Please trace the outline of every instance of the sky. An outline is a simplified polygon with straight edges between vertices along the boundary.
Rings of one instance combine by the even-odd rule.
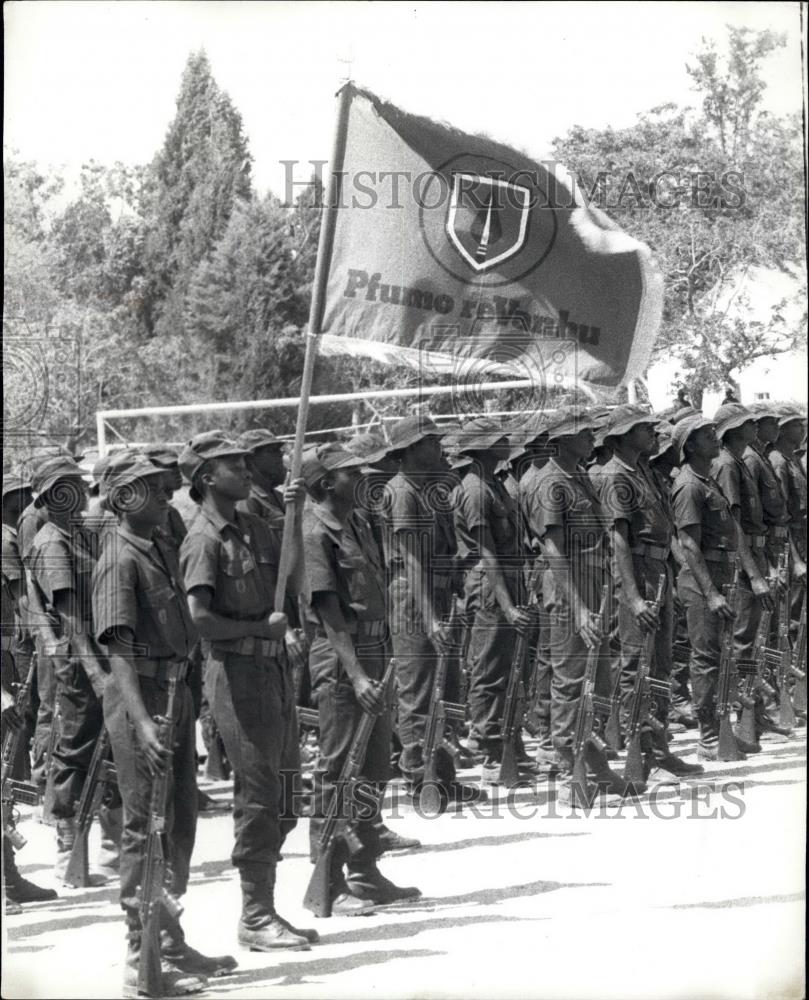
[[[409,111],[443,119],[464,130],[483,132],[540,158],[548,153],[552,139],[575,124],[586,127],[627,126],[643,111],[667,101],[697,104],[684,66],[703,36],[723,40],[726,24],[787,32],[788,44],[767,63],[765,107],[778,114],[799,111],[803,101],[800,45],[801,27],[798,3],[487,3],[169,2],[37,2],[14,0],[5,4],[4,144],[26,157],[76,173],[83,161],[146,163],[160,147],[173,114],[183,68],[190,51],[205,47],[216,79],[241,113],[254,160],[253,175],[257,190],[283,193],[284,160],[328,160],[335,109],[334,92],[346,76]],[[301,180],[312,173],[301,165]]]

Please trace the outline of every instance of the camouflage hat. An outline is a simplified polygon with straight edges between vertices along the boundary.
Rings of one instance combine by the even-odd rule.
[[[740,427],[747,423],[755,421],[755,417],[746,406],[734,402],[722,404],[714,415],[713,420],[716,426],[717,434],[720,439],[729,431]]]
[[[179,456],[178,463],[180,470],[190,485],[189,496],[196,502],[200,502],[201,496],[195,487],[194,478],[207,460],[234,455],[245,455],[247,451],[234,440],[227,437],[222,431],[210,431],[198,435],[191,439],[184,447]]]
[[[111,456],[107,455],[99,458],[92,467],[90,487],[90,491],[91,495],[99,495],[103,488],[102,486],[104,474],[111,461]]]
[[[345,450],[363,459],[366,465],[372,465],[380,460],[388,454],[390,447],[382,438],[370,432],[356,435],[342,444]]]
[[[781,407],[778,417],[779,427],[782,427],[791,422],[796,421],[806,421],[806,415],[793,406],[786,405]]]
[[[429,436],[441,437],[444,433],[430,417],[419,415],[412,415],[403,418],[395,423],[390,429],[390,451],[400,451],[416,443]]]
[[[670,417],[670,422],[674,425],[676,425],[687,418],[691,417],[700,413],[696,408],[690,405],[687,405],[674,411],[674,412]]]
[[[454,436],[458,452],[485,451],[502,439],[508,440],[508,430],[503,425],[491,418],[479,417],[468,421]]]
[[[550,421],[547,431],[549,441],[565,436],[576,435],[585,430],[597,431],[599,427],[599,419],[593,416],[591,412],[581,408],[567,407],[556,412]]]
[[[367,459],[353,453],[336,442],[322,444],[308,449],[302,454],[301,475],[307,486],[312,486],[331,471],[348,468],[359,468],[367,464]]]
[[[618,437],[629,432],[638,425],[657,425],[659,419],[647,410],[634,405],[621,405],[611,411],[606,421],[606,425],[600,431],[605,437]]]
[[[655,461],[664,455],[671,449],[677,447],[672,432],[673,428],[659,430],[657,436],[657,449],[654,454],[650,456],[649,461]],[[678,452],[678,462],[679,460],[679,450]]]
[[[40,507],[44,505],[44,498],[48,491],[60,480],[71,479],[80,479],[83,483],[83,474],[81,469],[73,459],[63,455],[54,455],[38,464],[32,477],[32,489],[36,496],[35,506]]]
[[[142,455],[151,462],[165,470],[170,470],[179,465],[179,453],[174,449],[164,445],[153,445],[145,447],[142,451]]]
[[[102,492],[107,494],[145,478],[164,474],[166,470],[148,459],[144,455],[129,451],[117,460],[109,463],[105,471],[103,479]]]
[[[678,460],[682,461],[685,457],[684,452],[684,447],[688,439],[695,433],[702,428],[708,426],[713,425],[714,421],[705,417],[700,413],[695,413],[690,416],[682,420],[674,427],[672,437],[677,450]]]
[[[2,486],[2,495],[4,498],[7,494],[18,491],[30,491],[32,487],[29,477],[24,477],[18,473],[8,471],[3,473]]]
[[[265,428],[255,428],[242,433],[238,438],[238,443],[247,453],[252,453],[262,448],[270,447],[276,449],[281,449],[285,443],[278,439],[272,432]]]
[[[770,419],[779,420],[780,410],[777,404],[766,401],[759,401],[748,406],[749,411],[755,420],[760,421],[766,419]]]

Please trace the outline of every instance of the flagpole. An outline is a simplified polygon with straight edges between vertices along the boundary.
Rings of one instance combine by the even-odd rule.
[[[339,93],[339,102],[329,171],[325,188],[318,248],[309,317],[304,364],[294,442],[290,465],[290,480],[300,477],[302,453],[304,445],[310,394],[315,362],[319,347],[328,278],[330,268],[345,153],[350,104],[354,91],[352,83],[346,81]],[[294,504],[287,503],[279,562],[274,604],[275,611],[283,611],[285,599],[287,579],[289,575],[295,525],[301,510]]]

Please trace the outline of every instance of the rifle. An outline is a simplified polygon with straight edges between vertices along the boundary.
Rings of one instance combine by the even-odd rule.
[[[644,723],[658,733],[664,731],[664,727],[650,711],[652,698],[667,698],[670,689],[669,684],[650,678],[651,660],[655,637],[654,631],[649,631],[644,638],[641,655],[636,672],[634,686],[630,703],[627,730],[627,755],[623,776],[626,781],[642,783],[645,779],[641,742],[641,734]],[[655,613],[659,615],[663,600],[666,582],[666,574],[660,574],[654,603]]]
[[[772,611],[763,610],[753,645],[753,655],[749,661],[739,661],[737,668],[741,682],[740,695],[742,710],[738,718],[737,729],[739,736],[745,741],[751,743],[757,742],[758,730],[756,719],[756,705],[760,695],[765,704],[775,700],[776,693],[765,677],[765,668],[768,664],[767,640],[769,635],[772,616]],[[786,568],[786,552],[781,553],[774,577],[771,581],[770,592],[775,600],[777,592],[777,584]]]
[[[501,741],[501,761],[497,779],[497,783],[509,788],[516,786],[519,781],[519,772],[516,755],[516,741],[522,726],[525,703],[525,693],[523,685],[524,666],[528,648],[528,629],[518,632],[507,683],[500,737]],[[536,597],[536,584],[544,567],[541,560],[536,559],[527,584],[529,603],[525,609],[533,614],[537,610]]]
[[[603,751],[607,748],[599,732],[602,720],[607,718],[611,710],[611,698],[602,697],[595,694],[596,675],[599,655],[603,644],[609,641],[609,637],[602,634],[601,640],[593,647],[588,650],[585,671],[577,713],[573,750],[572,798],[574,805],[589,806],[589,796],[587,792],[586,751],[591,745]],[[606,610],[609,597],[609,583],[602,587],[598,618],[599,629],[603,631]]]
[[[805,715],[807,710],[806,647],[806,591],[804,590],[796,642],[793,648],[793,654],[791,664],[791,671],[796,679],[795,687],[793,694],[795,711]]]
[[[349,750],[329,803],[318,841],[317,860],[304,897],[303,905],[318,917],[330,917],[332,912],[331,879],[334,854],[338,843],[342,841],[354,855],[363,845],[351,825],[351,806],[361,770],[363,766],[369,740],[377,719],[374,714],[364,711],[359,721]],[[377,682],[387,703],[396,662],[391,659],[381,681]]]
[[[722,629],[720,663],[718,677],[716,710],[719,722],[718,761],[733,761],[742,759],[742,755],[738,748],[730,718],[735,693],[736,667],[734,655],[734,629],[739,577],[739,564],[737,559],[732,583],[723,587],[723,594],[735,617],[725,621]],[[747,697],[743,695],[740,700]]]
[[[454,757],[454,752],[448,745],[445,739],[446,726],[448,722],[462,724],[465,719],[465,705],[448,701],[444,699],[449,658],[452,653],[447,644],[442,644],[434,679],[430,707],[427,715],[423,748],[424,771],[419,792],[419,806],[428,815],[438,815],[444,807],[443,797],[439,795],[439,803],[432,804],[432,793],[439,784],[438,764],[439,754],[442,749]],[[421,794],[426,790],[426,795]]]
[[[767,650],[770,664],[775,667],[777,686],[779,694],[779,724],[792,729],[797,721],[791,699],[789,687],[793,676],[798,680],[805,680],[805,670],[801,670],[796,663],[793,667],[793,654],[789,639],[789,633],[791,622],[791,587],[789,583],[783,592],[779,612],[777,646],[775,650]],[[805,656],[805,642],[803,655]]]
[[[13,779],[11,774],[25,728],[24,722],[18,728],[8,727],[2,737],[2,758],[0,782],[0,801],[2,805],[3,834],[15,850],[20,850],[27,841],[16,828],[15,803],[34,805],[39,804],[40,798],[37,786],[30,782]],[[14,709],[22,721],[27,708],[36,665],[36,655],[31,657],[28,671],[23,682],[18,685],[14,702]]]
[[[149,813],[149,825],[143,861],[139,906],[141,926],[141,947],[138,971],[138,992],[153,997],[160,997],[162,992],[160,940],[161,906],[174,921],[182,914],[182,907],[178,900],[167,891],[165,886],[166,866],[163,840],[170,783],[174,737],[174,707],[176,691],[185,664],[171,666],[169,674],[166,713],[164,717],[156,717],[161,745],[170,753],[163,772],[153,775]]]
[[[75,818],[75,838],[63,879],[66,885],[76,888],[90,886],[88,847],[89,835],[93,819],[101,802],[102,794],[106,787],[117,782],[117,774],[115,766],[110,757],[110,741],[108,731],[104,725],[98,738],[85,779]]]
[[[317,709],[297,706],[297,712],[299,729],[314,729],[319,730],[320,723],[319,720],[319,712]]]

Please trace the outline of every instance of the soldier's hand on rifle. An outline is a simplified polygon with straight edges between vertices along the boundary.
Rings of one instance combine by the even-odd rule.
[[[772,611],[774,608],[774,603],[769,584],[767,580],[759,576],[751,581],[751,587],[753,594],[757,597],[765,611]]]
[[[147,761],[151,774],[164,773],[168,761],[169,751],[162,746],[158,726],[153,719],[146,717],[136,727],[139,742]]]
[[[633,604],[632,609],[639,627],[645,632],[656,631],[659,626],[659,616],[654,603],[639,597]]]
[[[354,690],[358,701],[363,709],[371,714],[378,715],[384,710],[384,695],[382,690],[378,683],[371,680],[364,673],[353,681]]]
[[[441,619],[433,618],[428,627],[428,635],[435,645],[440,647],[445,645],[448,641],[449,637],[449,631],[447,625]]]
[[[506,612],[506,618],[509,624],[513,625],[519,630],[523,630],[529,628],[532,623],[531,615],[525,609],[512,605]]]
[[[288,627],[288,623],[287,616],[281,612],[272,612],[265,623],[264,636],[272,640],[278,640],[285,637]]]
[[[725,620],[732,621],[735,616],[725,597],[720,592],[714,592],[707,600],[707,604],[710,612],[719,616]]]
[[[796,559],[793,566],[793,579],[796,583],[806,585],[806,580],[807,568],[805,562]]]
[[[595,614],[582,605],[579,609],[578,616],[577,627],[582,639],[589,648],[593,648],[598,645],[602,637],[602,631],[599,616]]]
[[[8,726],[12,731],[17,732],[22,728],[23,721],[16,708],[14,699],[9,692],[2,688],[2,722],[4,727]]]
[[[301,631],[296,629],[287,628],[285,635],[285,643],[288,657],[292,664],[305,667],[307,662],[305,652],[305,643]]]
[[[297,478],[286,483],[283,492],[283,498],[285,503],[289,503],[302,504],[306,495],[305,481],[301,478]]]

